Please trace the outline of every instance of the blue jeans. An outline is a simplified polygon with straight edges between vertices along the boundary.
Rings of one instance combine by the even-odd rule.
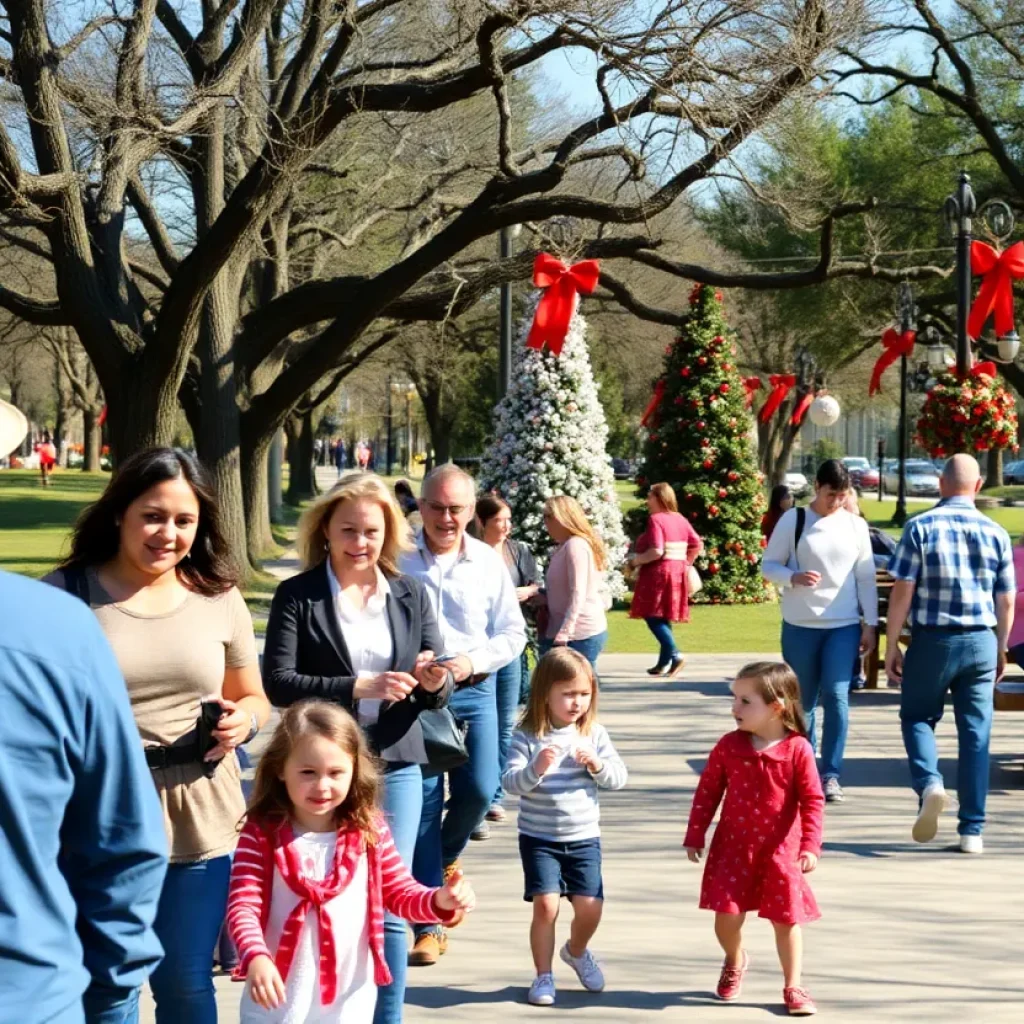
[[[383,807],[400,858],[407,867],[412,865],[418,836],[423,800],[423,779],[420,765],[409,765],[387,772],[383,777]],[[385,917],[384,930],[385,958],[393,979],[391,985],[379,988],[373,1024],[401,1024],[407,976],[407,927],[405,921],[388,913]]]
[[[840,777],[848,729],[851,670],[855,656],[859,648],[861,629],[859,624],[822,629],[799,626],[784,621],[782,629],[782,656],[797,675],[811,744],[816,751],[816,714],[819,702],[823,710],[823,718],[820,771],[823,779]]]
[[[645,621],[650,631],[661,646],[657,664],[661,667],[669,665],[679,654],[674,638],[671,624],[666,618],[652,617],[647,617]]]
[[[504,796],[500,783],[500,776],[505,767],[512,734],[514,730],[521,690],[523,667],[522,658],[518,657],[496,673],[496,703],[498,734],[498,754],[499,782],[491,804],[501,804]]]
[[[457,690],[449,704],[453,714],[469,725],[466,742],[469,758],[468,762],[449,773],[449,799],[447,813],[443,815],[444,805],[444,773],[423,778],[423,805],[412,873],[421,884],[437,888],[442,884],[444,868],[456,861],[466,846],[473,830],[483,821],[498,784],[498,732],[494,675],[490,675],[483,682]],[[425,924],[414,929],[418,935],[437,927]]]
[[[590,637],[570,641],[565,645],[584,655],[595,668],[597,660],[607,641],[608,636],[607,629],[601,633]],[[553,639],[544,638],[540,639],[540,651],[541,657],[554,647]]]
[[[139,1024],[139,990],[134,990],[127,998],[123,992],[101,992],[92,986],[83,996],[83,1006],[86,1024]]]
[[[156,1007],[156,1024],[217,1024],[217,1012],[212,974],[213,951],[225,916],[232,857],[226,855],[201,862],[170,865],[161,895],[154,927],[165,952],[164,958],[149,978]]]
[[[901,693],[901,726],[914,790],[920,796],[928,785],[941,782],[934,728],[943,716],[946,693],[951,692],[958,737],[959,756],[958,764],[959,832],[963,835],[980,835],[985,822],[985,810],[989,780],[989,744],[993,712],[993,691],[997,658],[996,638],[992,630],[960,631],[914,627],[912,641],[906,652]]]

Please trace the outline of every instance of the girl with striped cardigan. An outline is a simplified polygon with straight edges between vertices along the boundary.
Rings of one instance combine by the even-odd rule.
[[[363,1024],[373,1018],[377,987],[391,982],[384,956],[383,921],[385,910],[412,922],[453,924],[475,905],[472,889],[457,871],[442,888],[432,889],[417,884],[399,858],[377,800],[377,776],[359,726],[346,711],[328,702],[308,701],[288,707],[260,762],[248,813],[239,841],[232,872],[226,923],[240,955],[234,978],[247,981],[241,1004],[241,1024],[306,1024],[313,1021],[334,1024]]]

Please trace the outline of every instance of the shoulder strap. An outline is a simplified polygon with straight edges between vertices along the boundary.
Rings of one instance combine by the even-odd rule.
[[[65,568],[61,570],[63,578],[65,591],[81,600],[86,604],[90,605],[89,589],[85,569],[79,566]]]
[[[796,507],[796,521],[794,541],[794,558],[799,566],[798,553],[798,545],[803,534],[806,522],[806,509],[802,506]]]

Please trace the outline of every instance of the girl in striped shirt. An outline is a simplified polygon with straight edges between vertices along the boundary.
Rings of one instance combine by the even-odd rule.
[[[541,659],[532,678],[529,702],[511,742],[503,786],[507,794],[520,796],[519,843],[525,879],[524,899],[534,907],[530,939],[536,974],[528,995],[529,1003],[546,1006],[555,1003],[555,986],[552,971],[560,897],[566,896],[573,904],[574,916],[569,939],[559,953],[588,991],[601,991],[605,985],[603,974],[588,946],[601,920],[603,905],[598,789],[620,789],[626,784],[627,771],[603,727],[596,722],[598,684],[593,668],[585,656],[568,647],[555,647]]]
[[[430,889],[415,882],[399,858],[377,800],[378,778],[360,729],[348,712],[328,702],[308,701],[288,707],[260,761],[247,816],[234,859],[226,921],[240,957],[234,978],[247,981],[240,1005],[242,1024],[365,1024],[373,1018],[377,987],[391,983],[383,949],[383,917],[385,910],[413,922],[453,924],[475,905],[471,887],[457,871],[443,888]]]

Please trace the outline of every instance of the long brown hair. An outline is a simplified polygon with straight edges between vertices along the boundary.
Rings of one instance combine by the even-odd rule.
[[[99,498],[81,513],[73,530],[70,553],[59,566],[60,569],[80,569],[99,566],[113,559],[120,549],[120,521],[128,507],[151,488],[166,481],[184,479],[195,495],[199,508],[196,535],[187,556],[174,567],[178,580],[188,589],[210,598],[230,590],[240,579],[231,559],[229,547],[221,528],[216,496],[208,475],[194,455],[179,448],[156,447],[139,451],[120,464]]]
[[[808,733],[797,676],[790,666],[784,662],[751,662],[744,666],[737,675],[737,679],[748,679],[756,684],[757,691],[766,704],[780,703],[783,709],[782,714],[783,723],[787,730],[808,738]]]
[[[579,537],[585,540],[591,548],[597,569],[602,572],[607,568],[608,562],[607,551],[602,539],[587,518],[583,508],[575,498],[565,495],[556,495],[546,501],[543,507],[544,514],[552,517],[573,536]]]
[[[581,735],[589,735],[591,728],[597,717],[598,699],[598,680],[591,664],[582,654],[572,648],[559,646],[553,648],[541,658],[532,676],[529,699],[519,721],[519,727],[533,736],[542,737],[554,728],[549,716],[548,699],[552,689],[557,683],[574,682],[582,676],[591,683],[591,703],[586,713],[577,721],[576,726]]]
[[[335,810],[335,823],[340,828],[359,829],[370,846],[375,842],[380,814],[378,803],[379,777],[361,730],[351,715],[339,706],[325,701],[309,700],[292,705],[283,712],[279,723],[259,762],[246,816],[271,826],[289,819],[293,809],[282,776],[285,764],[300,741],[308,736],[320,736],[333,742],[353,759],[353,775],[347,799]]]

